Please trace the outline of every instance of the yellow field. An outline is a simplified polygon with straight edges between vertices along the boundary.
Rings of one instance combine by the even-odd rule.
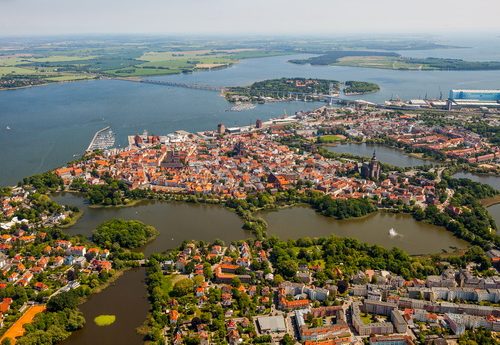
[[[197,63],[195,67],[199,69],[208,69],[222,67],[227,66],[227,64],[225,63],[199,63],[198,65]]]
[[[81,75],[75,74],[77,75],[62,75],[46,78],[46,80],[51,81],[61,82],[68,81],[73,81],[89,79],[94,78],[91,76],[85,75]]]
[[[46,309],[45,305],[36,305],[30,307],[6,332],[0,339],[0,343],[6,338],[11,338],[11,344],[15,344],[16,338],[21,336],[25,333],[24,326],[26,324],[31,323],[34,318],[37,314],[42,312]]]

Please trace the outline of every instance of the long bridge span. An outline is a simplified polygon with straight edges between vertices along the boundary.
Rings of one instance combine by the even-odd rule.
[[[192,84],[176,82],[158,80],[146,79],[142,79],[140,80],[136,80],[141,83],[142,83],[167,86],[185,88],[203,90],[219,92],[223,91],[224,89],[223,87],[213,86],[201,84],[193,83]]]
[[[296,92],[282,91],[275,91],[271,93],[277,97],[275,98],[286,98],[299,100],[299,96],[301,100],[307,100],[320,99],[330,104],[335,103],[350,103],[354,100],[348,99],[344,99],[337,94],[316,94]],[[224,92],[225,88],[224,87],[216,86],[194,83],[186,83],[170,81],[149,79],[130,79],[126,78],[122,79],[120,77],[120,80],[149,84],[184,88],[202,90],[212,91],[217,92]]]

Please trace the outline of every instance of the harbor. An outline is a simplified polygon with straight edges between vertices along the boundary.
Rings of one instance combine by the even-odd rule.
[[[115,143],[115,137],[113,132],[110,126],[108,126],[96,132],[87,149],[86,148],[86,152],[91,152],[97,150],[103,150],[111,148]]]

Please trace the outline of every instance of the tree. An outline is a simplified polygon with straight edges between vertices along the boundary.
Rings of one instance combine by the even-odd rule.
[[[173,288],[172,293],[174,296],[181,297],[193,292],[194,287],[194,283],[191,279],[185,278],[175,283],[174,287]]]
[[[141,247],[158,234],[158,231],[153,227],[136,220],[128,220],[114,219],[103,223],[97,227],[97,228],[93,233],[93,240],[98,244],[110,248],[115,243],[122,247],[130,249]]]
[[[65,309],[73,309],[77,307],[78,303],[78,297],[73,290],[66,292],[62,292],[52,297],[47,304],[47,309],[50,311],[61,311]]]
[[[1,345],[11,345],[12,343],[12,342],[11,338],[7,337],[8,338],[4,338],[1,343]]]
[[[281,345],[294,345],[296,342],[293,338],[292,336],[287,333],[280,342]]]
[[[298,270],[298,265],[297,261],[293,260],[285,260],[277,263],[277,269],[284,277],[289,278],[291,278],[295,276],[295,275]]]

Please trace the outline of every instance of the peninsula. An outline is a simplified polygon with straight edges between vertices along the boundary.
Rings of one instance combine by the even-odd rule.
[[[391,52],[369,51],[331,51],[312,57],[304,59],[293,59],[288,61],[297,64],[324,65],[357,67],[402,70],[500,70],[500,61],[466,61],[461,59],[439,58],[432,57],[422,58],[416,58],[404,57],[397,53]]]

